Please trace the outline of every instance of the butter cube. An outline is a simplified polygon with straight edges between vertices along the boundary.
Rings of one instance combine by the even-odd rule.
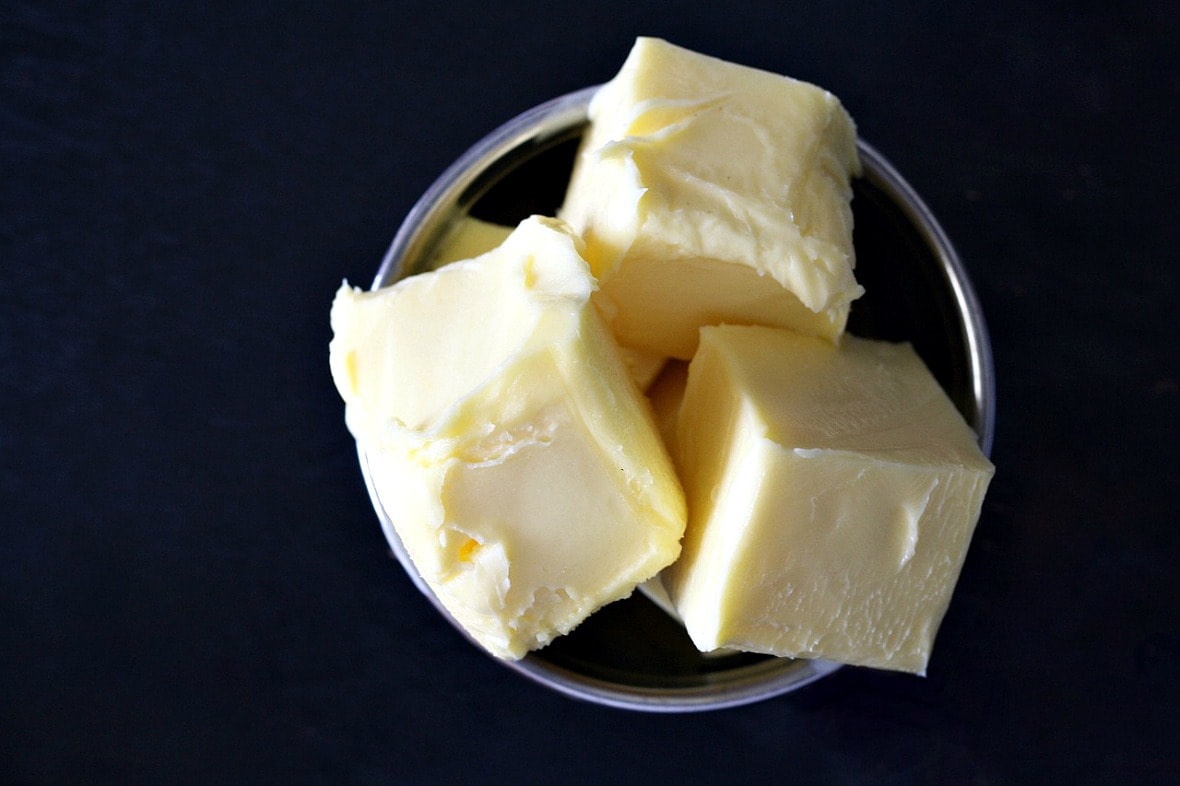
[[[835,96],[811,84],[691,52],[658,39],[639,38],[617,76],[596,93],[589,107],[590,125],[579,152],[560,214],[585,238],[587,259],[601,286],[595,298],[621,344],[680,359],[692,358],[701,325],[728,323],[779,326],[837,341],[845,326],[851,302],[863,293],[854,276],[850,177],[860,171],[854,123]]]
[[[595,284],[578,249],[581,242],[558,220],[531,217],[496,248],[473,260],[459,261],[372,293],[341,286],[332,308],[331,371],[346,406],[346,423],[366,454],[375,491],[424,581],[463,628],[493,655],[515,659],[565,633],[598,608],[622,597],[677,558],[685,521],[684,496],[644,398],[629,377],[614,342],[590,300]]]
[[[434,269],[455,261],[465,260],[485,253],[493,249],[505,240],[513,228],[485,221],[469,216],[458,218],[443,239],[431,260],[429,268]],[[666,361],[664,356],[620,346],[621,356],[633,380],[641,391],[646,390],[659,374]]]
[[[681,559],[660,575],[695,645],[703,651],[727,648],[924,673],[937,630],[947,608],[994,469],[978,448],[975,436],[910,346],[846,337],[840,346],[785,330],[753,326],[704,327],[677,416],[674,450],[688,499],[689,519]]]

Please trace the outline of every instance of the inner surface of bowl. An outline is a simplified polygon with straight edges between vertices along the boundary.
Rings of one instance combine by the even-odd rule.
[[[994,388],[990,350],[983,315],[958,257],[930,212],[900,176],[876,150],[862,142],[858,144],[865,174],[853,181],[857,279],[867,292],[852,305],[848,331],[866,338],[911,342],[989,453],[994,426]],[[839,665],[824,661],[786,659],[745,653],[700,654],[681,626],[639,592],[597,611],[571,633],[516,662],[503,662],[522,674],[567,695],[612,706],[658,712],[682,712],[735,706],[792,691],[835,671]],[[455,221],[467,215],[511,227],[532,214],[555,215],[561,203],[587,118],[587,107],[595,88],[589,88],[549,102],[521,115],[490,134],[451,166],[421,198],[398,231],[373,283],[374,290],[429,268],[434,251]],[[363,451],[360,462],[375,508],[392,549],[417,586],[448,620],[459,627],[420,579],[390,522],[398,501],[379,499]]]

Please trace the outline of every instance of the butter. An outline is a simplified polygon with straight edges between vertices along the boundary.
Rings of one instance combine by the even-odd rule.
[[[645,390],[645,394],[651,404],[658,432],[666,445],[674,444],[677,418],[687,381],[688,364],[684,361],[670,360],[664,365]],[[662,583],[661,575],[657,575],[639,585],[638,590],[657,606],[683,625],[675,606]]]
[[[837,98],[818,87],[786,77],[704,56],[654,38],[639,38],[617,76],[596,93],[589,107],[590,120],[560,213],[586,241],[586,256],[601,287],[595,298],[621,344],[664,356],[691,359],[700,326],[723,323],[776,325],[837,342],[844,329],[851,302],[863,293],[854,276],[850,176],[859,172],[855,126]]]
[[[651,404],[659,434],[666,444],[674,444],[677,425],[677,419],[687,383],[689,363],[671,359],[664,367],[645,392]]]
[[[506,226],[486,221],[467,215],[463,215],[456,219],[443,238],[431,259],[428,268],[434,269],[453,262],[470,259],[483,254],[500,245],[512,231],[513,227]]]
[[[681,558],[660,576],[694,643],[703,651],[727,648],[924,673],[939,624],[948,606],[994,468],[980,452],[973,433],[909,345],[878,342],[846,336],[840,347],[778,328],[725,326],[704,328],[676,419],[673,450],[688,499],[689,521]]]
[[[436,269],[451,262],[465,260],[484,254],[501,244],[511,232],[513,228],[464,215],[457,219],[447,233],[431,258],[428,269]],[[667,360],[664,356],[626,347],[619,347],[621,356],[633,380],[641,391],[646,390],[657,377]]]
[[[590,300],[595,284],[579,251],[580,241],[558,219],[527,219],[495,249],[475,259],[455,262],[372,293],[342,286],[332,306],[331,372],[346,406],[346,422],[367,457],[374,488],[421,577],[460,625],[493,655],[515,659],[565,633],[601,606],[623,597],[676,558],[686,519],[683,494],[646,402],[629,377],[616,346]]]
[[[620,354],[631,377],[641,391],[646,391],[657,379],[668,360],[665,356],[655,354],[642,350],[620,346]]]

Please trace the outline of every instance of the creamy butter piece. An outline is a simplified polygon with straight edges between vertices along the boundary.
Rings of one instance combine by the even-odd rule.
[[[683,359],[691,359],[701,325],[728,323],[782,326],[837,342],[845,326],[850,303],[863,292],[854,277],[850,176],[859,172],[855,125],[836,97],[814,85],[691,52],[658,39],[639,38],[617,76],[596,93],[589,107],[590,121],[560,213],[586,240],[587,258],[601,286],[596,297],[620,344]]]
[[[471,636],[497,657],[518,658],[570,630],[600,606],[623,597],[676,558],[685,522],[684,497],[646,402],[628,376],[617,347],[589,299],[595,284],[578,249],[581,242],[558,219],[526,219],[498,248],[473,260],[460,261],[371,293],[342,285],[332,307],[331,371],[345,403],[347,424],[367,456],[374,488],[419,573],[444,606]]]
[[[688,498],[689,516],[682,557],[660,575],[696,646],[705,652],[721,647],[924,673],[937,630],[947,608],[994,469],[978,448],[975,436],[910,346],[846,337],[840,347],[779,328],[725,326],[704,328],[675,424],[674,452]]]
[[[657,379],[668,360],[666,356],[654,354],[650,352],[629,347],[619,346],[620,354],[631,377],[641,391],[646,391]]]
[[[684,361],[676,360],[668,360],[644,391],[651,404],[658,432],[666,445],[673,445],[675,440],[676,421],[686,385],[688,364]],[[639,585],[639,591],[661,609],[679,622],[683,623],[662,582],[661,575],[657,575]]]
[[[513,227],[485,221],[468,215],[463,215],[456,219],[439,244],[431,259],[428,268],[433,269],[457,261],[467,260],[483,254],[500,245],[512,231]]]
[[[444,237],[431,259],[428,269],[435,269],[452,262],[465,260],[484,254],[501,244],[514,229],[466,215],[457,219]],[[619,347],[621,356],[632,378],[640,390],[646,390],[656,378],[667,360],[665,356],[627,347]]]
[[[675,441],[679,411],[687,384],[689,363],[678,360],[669,360],[654,381],[645,391],[653,410],[658,430],[666,445],[672,445]]]

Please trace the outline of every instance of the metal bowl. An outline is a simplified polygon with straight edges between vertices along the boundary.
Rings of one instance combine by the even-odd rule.
[[[981,308],[958,256],[928,208],[885,158],[867,143],[858,142],[864,174],[853,182],[857,277],[867,293],[854,303],[847,329],[862,337],[911,342],[973,429],[985,454],[990,452],[994,429],[995,399],[991,350]],[[828,661],[787,659],[744,653],[704,655],[696,650],[682,627],[643,595],[638,593],[599,610],[572,632],[517,662],[502,661],[507,667],[562,694],[604,705],[650,712],[687,712],[718,709],[750,703],[796,690],[841,668]],[[533,214],[554,215],[562,200],[579,141],[586,126],[588,104],[597,87],[591,87],[554,99],[516,117],[481,140],[442,174],[414,206],[399,229],[371,286],[376,289],[430,268],[435,251],[457,219],[470,216],[510,226]],[[360,465],[376,512],[392,550],[418,588],[459,631],[463,632],[419,577],[393,527],[389,514],[398,501],[379,498],[363,450]]]

